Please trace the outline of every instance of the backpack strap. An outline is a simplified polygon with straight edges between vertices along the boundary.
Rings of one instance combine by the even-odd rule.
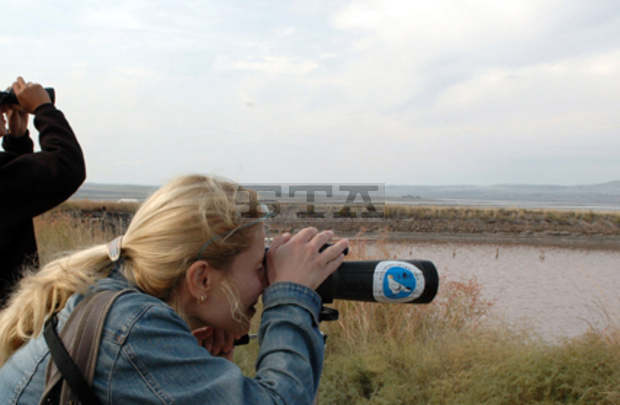
[[[57,319],[56,314],[52,315],[45,323],[44,336],[53,360],[49,362],[46,374],[46,386],[40,404],[65,404],[72,403],[93,404],[100,404],[91,388],[105,319],[114,301],[121,295],[136,290],[130,289],[126,289],[119,291],[105,290],[89,295],[75,307],[59,336],[56,331]]]

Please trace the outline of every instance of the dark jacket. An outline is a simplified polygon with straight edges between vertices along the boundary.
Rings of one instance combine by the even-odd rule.
[[[45,104],[36,109],[34,123],[39,132],[40,152],[33,153],[33,142],[28,134],[22,137],[4,136],[1,141],[5,152],[0,151],[0,303],[4,300],[13,282],[19,275],[20,268],[24,265],[38,264],[37,249],[32,218],[61,203],[74,193],[85,179],[85,165],[81,149],[64,115],[51,104]]]

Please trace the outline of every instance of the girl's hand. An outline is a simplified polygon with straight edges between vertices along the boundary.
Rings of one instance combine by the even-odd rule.
[[[205,326],[194,330],[192,333],[197,340],[199,345],[203,347],[213,355],[225,358],[232,362],[234,349],[234,336],[228,332],[215,329],[209,326]]]
[[[267,276],[269,283],[282,282],[294,282],[315,289],[332,273],[341,265],[344,259],[344,249],[348,247],[348,239],[342,239],[319,254],[319,249],[334,236],[333,231],[318,232],[316,228],[311,227],[303,229],[292,237],[283,235],[282,239],[272,245],[267,254]]]

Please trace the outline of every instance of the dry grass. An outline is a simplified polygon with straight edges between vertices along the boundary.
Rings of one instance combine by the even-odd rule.
[[[86,200],[68,200],[55,209],[61,211],[97,211],[122,212],[135,213],[140,203],[132,202],[102,201]]]
[[[295,231],[310,225],[323,229],[333,229],[341,234],[354,235],[362,231],[368,234],[391,233],[443,234],[448,235],[498,235],[532,236],[560,239],[567,236],[588,237],[592,236],[620,238],[620,212],[567,211],[535,209],[454,207],[434,206],[387,205],[380,211],[382,218],[368,218],[339,206],[322,206],[318,209],[322,212],[342,214],[336,218],[327,214],[325,218],[306,218],[307,208],[306,204],[288,204],[279,205],[279,215],[269,221],[274,232]],[[52,213],[64,213],[69,212],[73,215],[87,217],[93,223],[99,221],[111,222],[115,219],[125,225],[138,207],[137,203],[80,200],[72,200],[55,209]],[[300,217],[296,213],[305,213]]]
[[[52,260],[69,252],[97,244],[102,243],[112,239],[112,233],[98,225],[89,226],[83,217],[76,215],[70,212],[57,212],[49,212],[38,217],[34,221],[37,237],[37,241],[40,259],[42,264],[48,263]]]
[[[437,232],[478,233],[482,232],[493,233],[501,232],[506,233],[540,233],[549,232],[588,235],[620,235],[620,213],[612,212],[572,211],[490,208],[399,206],[387,205],[386,210],[386,218],[401,220],[396,223],[389,221],[388,231]]]

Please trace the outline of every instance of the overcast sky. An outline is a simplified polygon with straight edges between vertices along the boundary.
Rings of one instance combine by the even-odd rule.
[[[84,149],[89,182],[159,185],[176,175],[197,172],[221,175],[242,182],[375,182],[395,184],[489,184],[504,183],[571,184],[598,183],[620,179],[620,2],[616,0],[420,1],[129,1],[0,1],[0,79],[8,86],[18,75],[57,89],[57,107],[65,113]]]

